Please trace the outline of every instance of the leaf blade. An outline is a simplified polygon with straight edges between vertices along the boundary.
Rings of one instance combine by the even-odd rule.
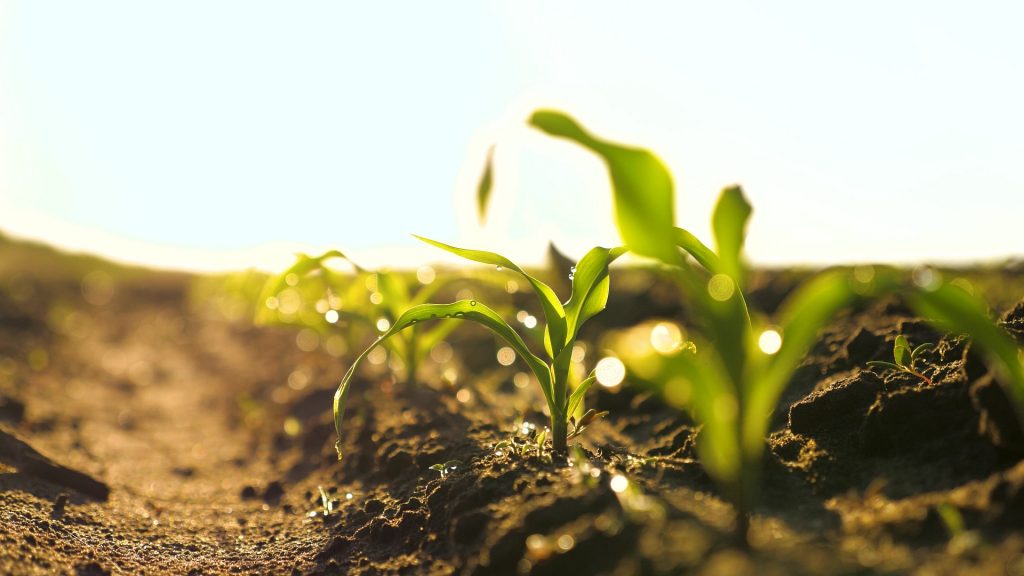
[[[343,419],[352,380],[360,364],[373,349],[395,334],[422,321],[450,318],[473,321],[486,327],[506,341],[529,366],[540,382],[550,409],[554,410],[550,379],[550,371],[546,363],[530,352],[522,338],[499,316],[487,306],[475,301],[463,300],[448,304],[424,304],[411,308],[401,315],[390,328],[360,354],[346,372],[334,396],[333,404],[334,422],[338,440],[336,446],[340,460],[342,455],[341,447]]]
[[[572,294],[564,307],[566,315],[566,338],[565,345],[569,345],[575,338],[579,329],[585,322],[605,308],[609,293],[609,265],[626,251],[623,247],[610,249],[598,247],[592,249],[577,263],[572,284]]]
[[[481,263],[509,269],[518,273],[529,282],[540,300],[545,315],[547,330],[550,334],[550,339],[546,339],[545,344],[547,348],[549,341],[551,347],[547,350],[553,359],[561,350],[564,345],[566,331],[565,310],[554,291],[546,284],[530,275],[509,259],[496,253],[487,251],[461,248],[457,247],[416,235],[412,235],[418,239],[426,243],[466,259]]]
[[[723,272],[732,277],[741,290],[744,285],[745,268],[742,259],[742,252],[746,235],[746,227],[752,211],[752,207],[745,197],[742,190],[739,186],[732,186],[723,190],[714,208],[712,218],[712,226],[718,254]]]
[[[637,254],[658,259],[673,266],[679,263],[680,256],[673,246],[675,203],[672,176],[661,160],[648,150],[625,146],[596,138],[590,134],[574,119],[562,112],[554,110],[537,110],[530,117],[529,124],[551,136],[567,139],[595,153],[605,162],[612,184],[616,224],[626,245]]]

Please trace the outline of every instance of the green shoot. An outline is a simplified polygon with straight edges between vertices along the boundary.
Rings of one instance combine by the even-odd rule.
[[[608,411],[598,411],[594,409],[589,409],[577,422],[571,408],[570,412],[569,424],[571,428],[568,433],[567,440],[571,440],[581,435],[587,428],[593,422],[608,415]]]
[[[316,258],[299,253],[296,263],[278,275],[267,280],[261,295],[256,319],[258,323],[287,322],[316,330],[326,335],[338,332],[347,336],[346,350],[365,345],[365,339],[358,341],[359,336],[385,331],[406,308],[426,301],[451,282],[436,281],[431,274],[415,288],[400,274],[383,271],[372,272],[357,265],[340,251],[331,250]],[[412,384],[431,349],[445,339],[456,326],[456,322],[444,322],[428,330],[415,328],[384,344],[405,366],[406,383]],[[328,261],[338,259],[349,262],[355,270],[355,275],[345,275],[326,265]],[[315,310],[302,309],[302,302],[315,301]]]
[[[437,471],[440,475],[440,477],[443,481],[450,473],[455,471],[462,466],[462,462],[458,460],[451,460],[446,462],[432,465],[428,468],[435,471]]]
[[[496,443],[493,448],[495,456],[516,456],[520,458],[525,458],[531,455],[550,461],[550,456],[544,451],[548,433],[548,427],[540,430],[534,424],[523,421],[517,425],[507,438]]]
[[[957,555],[976,550],[983,547],[985,543],[980,533],[974,530],[968,530],[960,510],[954,505],[948,502],[941,502],[935,506],[935,510],[940,520],[944,526],[949,536],[947,547],[950,552]]]
[[[821,330],[833,315],[855,299],[892,291],[902,294],[918,314],[950,329],[967,332],[988,356],[989,363],[1007,387],[1020,421],[1024,424],[1024,359],[1010,335],[992,321],[984,305],[957,282],[932,282],[909,288],[889,273],[861,275],[835,271],[824,273],[804,284],[784,302],[773,326],[749,314],[743,294],[746,272],[742,256],[746,224],[752,210],[739,187],[725,188],[711,216],[716,250],[712,250],[692,234],[673,225],[674,195],[671,176],[660,160],[648,151],[614,144],[591,135],[570,117],[558,111],[537,111],[529,123],[552,136],[568,139],[595,153],[605,161],[611,179],[617,225],[627,248],[665,263],[689,303],[707,323],[703,341],[662,355],[654,380],[663,384],[666,397],[688,408],[702,425],[697,448],[703,464],[738,510],[737,534],[745,545],[750,509],[756,504],[761,461],[771,416],[784,388]],[[920,374],[913,363],[930,345],[913,348],[904,338],[896,343],[893,366]],[[680,248],[699,265],[699,269],[678,253]]]
[[[928,343],[924,343],[912,349],[907,339],[904,335],[898,335],[894,343],[893,354],[894,362],[878,361],[869,361],[867,365],[910,374],[924,381],[929,385],[933,385],[932,379],[922,373],[922,369],[918,365],[922,354],[933,349],[935,345]]]
[[[607,165],[614,195],[617,226],[628,249],[664,262],[698,316],[706,319],[706,333],[697,342],[660,355],[660,373],[653,379],[662,383],[666,396],[688,408],[702,425],[697,448],[705,468],[738,509],[737,534],[745,544],[750,511],[757,501],[762,456],[772,411],[790,377],[816,338],[818,330],[858,293],[845,274],[827,272],[798,289],[784,304],[774,326],[759,317],[751,318],[742,292],[747,274],[742,255],[750,206],[739,187],[725,188],[711,216],[716,247],[714,251],[689,232],[674,226],[674,196],[672,178],[662,162],[649,151],[617,145],[590,135],[575,120],[557,111],[536,111],[530,124],[553,136],[568,139],[596,153]],[[682,256],[680,248],[696,261],[697,267]]]
[[[527,365],[539,381],[550,415],[552,444],[555,452],[564,453],[567,447],[569,417],[579,404],[595,378],[587,378],[570,394],[569,378],[572,350],[579,330],[585,322],[605,308],[609,291],[609,265],[624,252],[624,248],[593,248],[578,263],[572,281],[572,293],[564,305],[549,286],[529,274],[510,260],[493,252],[460,248],[432,240],[418,237],[422,241],[469,260],[509,270],[520,275],[530,284],[539,300],[546,320],[543,332],[544,359],[534,354],[517,332],[491,308],[475,300],[463,300],[448,304],[417,304],[402,313],[379,338],[358,356],[343,378],[334,397],[334,414],[339,460],[342,456],[343,417],[352,379],[361,362],[376,346],[385,342],[392,336],[426,321],[445,319],[467,320],[483,325],[506,342]]]
[[[961,281],[954,280],[950,282],[933,282],[908,291],[905,296],[915,312],[943,329],[969,334],[974,344],[980,348],[990,369],[995,373],[999,382],[1004,386],[1016,412],[1018,425],[1024,426],[1024,350],[1020,349],[1011,335],[994,321],[985,303],[969,291]]]
[[[335,509],[338,502],[337,500],[332,498],[322,486],[318,486],[319,495],[321,508],[320,513],[325,518],[329,516]],[[309,513],[309,517],[315,517],[318,513],[315,511]]]

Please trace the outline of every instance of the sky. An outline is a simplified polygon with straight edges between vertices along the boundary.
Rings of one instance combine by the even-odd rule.
[[[677,186],[677,222],[708,241],[710,211],[721,188],[739,182],[754,206],[746,251],[754,263],[774,265],[847,262],[988,261],[1024,254],[1020,220],[1024,205],[1024,34],[1024,4],[1013,2],[713,2],[372,2],[306,1],[301,3],[0,0],[0,231],[131,262],[200,270],[286,266],[294,251],[338,248],[367,265],[404,266],[446,258],[410,237],[414,233],[539,263],[550,240],[576,258],[592,245],[616,245],[607,175],[595,157],[529,129],[524,120],[538,107],[562,108],[603,137],[650,148],[670,166]],[[495,183],[490,218],[482,227],[476,220],[474,193],[488,147],[495,146]]]

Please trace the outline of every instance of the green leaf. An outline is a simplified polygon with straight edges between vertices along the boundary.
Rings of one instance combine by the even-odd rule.
[[[258,300],[255,320],[258,325],[269,321],[272,311],[265,307],[267,299],[280,293],[288,286],[287,278],[293,274],[301,278],[318,269],[325,269],[324,262],[336,258],[343,259],[353,266],[356,272],[364,272],[364,270],[339,250],[330,250],[317,257],[313,257],[300,253],[296,255],[296,262],[283,272],[268,279],[263,288]]]
[[[1018,346],[1006,331],[993,322],[985,304],[955,284],[945,283],[934,290],[918,290],[911,292],[908,298],[915,311],[923,317],[935,319],[946,328],[966,333],[982,348],[988,358],[990,366],[1000,373],[1017,412],[1019,424],[1024,425],[1024,370]]]
[[[592,151],[604,160],[612,183],[616,224],[626,245],[637,254],[658,259],[672,265],[678,265],[681,257],[673,246],[674,230],[674,186],[670,173],[661,160],[648,150],[624,146],[599,139],[586,132],[574,119],[562,112],[551,110],[539,110],[534,112],[529,121],[531,125],[552,136],[568,139]]]
[[[747,411],[748,421],[744,423],[744,446],[747,453],[761,453],[770,416],[781,394],[793,373],[816,340],[819,332],[837,312],[854,300],[856,294],[851,287],[847,274],[837,271],[824,273],[804,284],[781,305],[780,320],[782,343],[778,351],[768,359],[761,377],[755,379],[756,384],[748,390],[749,398]]]
[[[738,393],[720,359],[711,346],[699,345],[697,354],[678,354],[667,358],[666,386],[687,388],[686,393],[673,393],[672,397],[689,397],[687,407],[702,427],[698,436],[697,450],[702,463],[710,476],[723,483],[732,496],[738,494],[740,489],[742,456],[737,425]]]
[[[609,414],[609,411],[598,411],[595,409],[591,408],[582,416],[578,424],[578,428],[582,429],[599,419]]]
[[[574,414],[582,401],[586,393],[596,380],[596,376],[592,374],[582,381],[573,392],[568,399],[566,414],[570,416]]]
[[[624,252],[624,248],[609,249],[597,247],[590,250],[576,266],[573,278],[571,296],[565,305],[567,331],[565,345],[567,346],[575,340],[579,329],[585,322],[605,308],[609,293],[609,265]]]
[[[898,335],[894,341],[893,355],[895,363],[899,366],[907,366],[906,357],[910,348],[907,339],[902,335]]]
[[[410,301],[410,293],[408,285],[400,274],[383,271],[376,272],[377,280],[377,289],[383,299],[382,303],[385,308],[395,316],[399,313],[409,307]]]
[[[529,282],[540,299],[546,320],[546,337],[545,342],[549,355],[553,358],[560,352],[565,342],[566,330],[565,311],[557,296],[550,287],[527,273],[517,265],[508,259],[498,254],[486,251],[460,248],[449,245],[423,237],[414,235],[419,240],[469,260],[498,267],[507,268],[520,274]]]
[[[912,361],[919,357],[924,352],[932,350],[934,347],[934,345],[930,343],[923,343],[916,347],[911,353],[911,361]]]
[[[718,256],[695,236],[687,230],[680,228],[674,228],[676,245],[688,252],[699,264],[712,274],[724,273],[725,271]]]
[[[868,361],[866,364],[869,366],[882,368],[894,370],[902,370],[902,367],[893,363],[884,361]]]
[[[414,307],[402,314],[389,329],[357,357],[345,374],[335,394],[333,406],[335,427],[338,435],[337,450],[341,460],[341,438],[343,423],[343,418],[352,379],[362,361],[377,346],[395,334],[422,321],[451,318],[476,322],[486,327],[507,342],[527,364],[537,377],[540,382],[550,409],[556,411],[553,401],[550,371],[548,366],[539,358],[531,353],[519,335],[491,309],[483,304],[472,300],[463,300],[449,304],[425,304]]]
[[[746,226],[752,211],[752,207],[744,196],[741,187],[733,186],[723,190],[715,207],[712,218],[712,225],[717,248],[717,253],[721,261],[722,271],[734,279],[741,290],[744,285],[745,268],[742,259],[742,254],[746,233]]]
[[[478,219],[481,224],[486,221],[486,216],[493,183],[493,159],[495,147],[491,146],[488,151],[485,167],[477,188],[477,197]]]

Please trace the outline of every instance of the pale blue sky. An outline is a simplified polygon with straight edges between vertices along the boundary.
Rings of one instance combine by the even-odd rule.
[[[615,243],[606,178],[597,162],[564,143],[547,141],[522,124],[533,106],[556,106],[567,110],[601,135],[650,147],[662,156],[677,176],[679,222],[706,238],[709,210],[720,187],[741,182],[755,206],[748,254],[761,263],[991,259],[1023,253],[1024,137],[1024,5],[1017,3],[862,2],[845,6],[822,2],[609,3],[595,2],[310,2],[295,3],[0,0],[0,229],[138,261],[204,268],[281,260],[294,248],[339,247],[371,263],[406,263],[435,254],[416,248],[409,232],[506,251],[524,259],[538,258],[548,238],[579,254],[589,245]],[[475,224],[472,193],[487,145],[497,144],[494,218],[482,229]]]

